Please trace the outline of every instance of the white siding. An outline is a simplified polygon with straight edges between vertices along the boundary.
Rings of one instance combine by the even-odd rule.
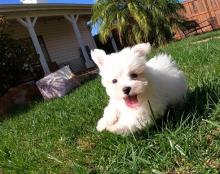
[[[93,43],[89,29],[87,26],[87,24],[85,20],[79,20],[77,24],[78,24],[81,34],[82,37],[85,43],[85,45],[87,45],[91,48],[89,49],[94,49],[95,47],[95,45]]]
[[[83,60],[80,56],[80,47],[77,41],[71,25],[70,22],[63,18],[39,18],[36,23],[35,28],[37,35],[41,35],[43,38],[47,48],[51,61],[56,61],[58,65],[63,66],[61,65],[68,64],[69,64],[74,72],[79,71],[85,69],[84,61]],[[85,43],[85,45],[89,45],[90,49],[94,49],[94,45],[90,34],[88,29],[86,25],[86,21],[82,18],[79,17],[78,22],[79,29],[81,33],[83,39]],[[29,37],[27,30],[17,22],[16,21],[12,23],[12,36],[16,39]]]

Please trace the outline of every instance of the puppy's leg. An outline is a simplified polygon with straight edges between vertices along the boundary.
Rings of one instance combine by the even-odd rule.
[[[112,107],[110,106],[112,105],[109,105],[105,108],[103,116],[98,122],[96,129],[101,132],[102,131],[106,129],[107,127],[116,123],[118,119],[119,113]]]
[[[139,126],[140,128],[140,124],[136,117],[123,117],[121,116],[115,124],[111,125],[109,125],[106,129],[111,132],[114,133],[122,135],[127,135],[136,131]]]
[[[116,134],[123,135],[127,135],[133,132],[133,130],[129,125],[125,125],[121,122],[119,120],[116,124],[108,126],[106,129],[111,132]]]
[[[135,132],[135,131],[143,129],[147,125],[153,124],[152,123],[151,119],[137,119],[137,117],[120,117],[118,121],[114,124],[107,127],[106,129],[111,132],[114,133],[122,135],[127,135]]]

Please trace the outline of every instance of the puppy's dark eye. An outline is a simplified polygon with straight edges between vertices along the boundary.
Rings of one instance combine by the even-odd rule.
[[[131,79],[135,79],[139,76],[135,73],[131,73],[130,76]]]
[[[117,79],[113,79],[112,82],[113,84],[117,83]]]

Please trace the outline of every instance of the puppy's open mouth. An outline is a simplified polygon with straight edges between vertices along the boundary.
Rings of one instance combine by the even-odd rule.
[[[135,107],[139,106],[139,104],[138,100],[137,95],[132,95],[134,96],[128,96],[124,98],[124,100],[127,106],[131,108],[137,108]]]

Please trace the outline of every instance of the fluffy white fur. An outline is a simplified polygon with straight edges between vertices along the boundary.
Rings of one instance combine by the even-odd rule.
[[[102,50],[96,49],[91,52],[92,58],[99,68],[103,86],[104,86],[109,97],[109,105],[105,108],[103,116],[98,122],[97,129],[99,131],[107,130],[114,133],[125,135],[132,133],[149,125],[153,124],[152,115],[152,110],[155,118],[163,115],[168,105],[177,103],[183,101],[187,89],[185,77],[183,72],[179,70],[176,64],[169,55],[164,54],[160,54],[151,59],[147,63],[145,60],[146,55],[150,52],[151,47],[149,43],[142,43],[132,47],[124,48],[122,51],[108,55]],[[127,94],[122,90],[126,87],[130,87],[130,92]],[[134,100],[125,100],[134,95]],[[128,101],[128,104],[124,102]]]

